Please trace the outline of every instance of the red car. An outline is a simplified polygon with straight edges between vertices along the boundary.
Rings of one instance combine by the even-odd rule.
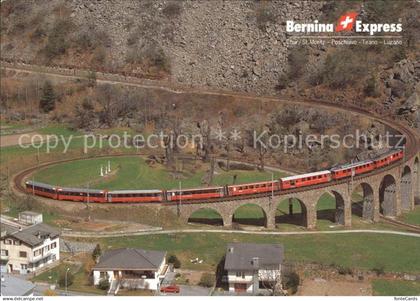
[[[167,293],[179,293],[180,291],[180,287],[176,285],[168,285],[170,286],[165,286],[160,288],[160,292]]]

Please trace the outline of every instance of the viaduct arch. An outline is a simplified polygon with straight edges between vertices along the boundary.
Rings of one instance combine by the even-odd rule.
[[[335,211],[332,219],[336,224],[350,227],[352,222],[352,212],[359,210],[361,217],[366,220],[377,222],[381,213],[385,216],[399,216],[403,210],[414,209],[415,199],[419,197],[419,159],[418,155],[400,166],[396,166],[377,174],[357,177],[352,180],[332,184],[321,188],[315,187],[309,190],[296,192],[283,191],[275,193],[274,198],[269,196],[257,197],[251,197],[246,199],[213,201],[196,203],[184,203],[168,206],[174,210],[182,221],[187,223],[193,212],[203,208],[215,210],[220,215],[223,222],[223,226],[228,227],[232,226],[233,217],[238,208],[247,204],[254,204],[260,207],[264,214],[264,226],[269,229],[274,229],[277,223],[283,223],[278,217],[278,209],[281,203],[289,200],[295,200],[299,203],[301,208],[299,215],[302,221],[301,225],[309,229],[317,228],[317,205],[322,195],[329,194],[335,199]],[[356,190],[361,194],[360,201],[356,205],[352,203],[352,196]],[[284,214],[290,214],[289,209],[283,205],[282,210]]]

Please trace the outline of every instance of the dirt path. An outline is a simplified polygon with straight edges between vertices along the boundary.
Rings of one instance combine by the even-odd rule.
[[[68,237],[107,237],[132,236],[164,234],[189,233],[228,233],[262,235],[273,235],[277,236],[298,235],[306,235],[329,234],[361,233],[371,233],[393,235],[407,236],[420,238],[420,234],[407,232],[386,230],[342,230],[320,231],[286,231],[288,232],[261,231],[228,230],[220,229],[194,229],[172,230],[154,230],[141,229],[143,230],[126,232],[122,231],[102,233],[80,232],[75,233],[67,232],[63,232],[61,236]]]
[[[30,143],[34,143],[38,144],[39,143],[45,139],[47,139],[48,135],[42,135],[36,132],[26,132],[28,133],[16,134],[0,136],[0,146],[3,147],[17,145],[20,143],[24,145]]]
[[[302,284],[298,290],[298,296],[363,296],[372,295],[372,290],[371,285],[369,281],[344,281],[328,280],[320,278],[316,278],[314,279],[304,279]]]

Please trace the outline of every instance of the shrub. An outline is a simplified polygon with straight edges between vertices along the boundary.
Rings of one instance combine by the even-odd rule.
[[[346,267],[344,267],[340,266],[339,268],[338,266],[338,273],[341,275],[352,275],[353,273],[353,272],[350,268]]]
[[[343,88],[354,83],[367,75],[368,71],[367,62],[353,49],[339,49],[328,55],[321,73],[320,74],[322,78],[322,82],[328,84],[330,87],[338,89],[339,88]]]
[[[47,43],[44,49],[44,52],[47,59],[52,59],[60,55],[64,54],[69,46],[68,40],[68,34],[73,27],[74,27],[73,23],[69,20],[58,20],[54,25],[52,29],[49,33]]]
[[[377,276],[383,275],[385,272],[384,267],[382,266],[378,266],[380,267],[376,267],[371,270],[376,273]]]
[[[96,72],[94,71],[89,71],[87,78],[88,78],[88,85],[89,87],[93,87],[96,86],[96,80],[97,80],[96,76]]]
[[[175,17],[181,14],[182,8],[180,4],[175,2],[170,2],[162,11],[163,14],[168,17]]]
[[[300,277],[296,272],[292,271],[287,273],[286,272],[283,276],[282,283],[284,289],[289,290],[293,294],[295,294],[300,283]]]
[[[58,283],[60,287],[65,288],[66,286],[66,270],[61,270],[59,274]],[[74,280],[74,276],[71,271],[68,271],[67,274],[67,287],[71,286],[73,284]]]
[[[168,263],[169,263],[173,264],[174,268],[179,268],[181,267],[181,263],[179,259],[174,255],[170,255],[168,259]]]
[[[102,290],[108,290],[110,286],[110,284],[107,278],[104,278],[100,280],[97,286],[97,288],[101,289]]]
[[[379,93],[378,88],[378,82],[376,77],[372,75],[366,82],[366,84],[364,88],[364,92],[366,96],[375,97],[377,97]]]
[[[50,289],[48,289],[43,292],[44,296],[57,296],[57,293],[54,291]]]
[[[157,45],[148,45],[143,47],[140,51],[136,48],[129,51],[126,58],[126,62],[130,63],[139,64],[143,64],[156,67],[161,71],[170,72],[170,63],[169,59],[166,55],[161,47]]]
[[[297,47],[290,50],[288,55],[288,59],[289,69],[288,74],[290,79],[293,80],[300,78],[304,73],[306,66],[308,63],[308,49],[304,47]]]
[[[261,30],[265,29],[267,23],[276,21],[275,20],[275,17],[273,13],[269,8],[261,7],[256,11],[256,20],[258,28]]]
[[[200,280],[198,284],[201,286],[206,287],[210,287],[214,286],[215,282],[215,276],[213,274],[207,273],[203,273]]]

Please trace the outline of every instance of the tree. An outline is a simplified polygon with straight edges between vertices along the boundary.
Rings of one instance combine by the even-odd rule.
[[[101,122],[109,127],[112,127],[114,120],[116,116],[116,108],[118,91],[113,85],[108,84],[102,85],[97,87],[97,100],[101,107],[101,110],[99,116]]]
[[[56,96],[52,85],[50,81],[46,81],[42,89],[42,95],[41,97],[39,106],[41,111],[47,113],[53,110],[55,107]]]
[[[174,268],[179,268],[181,267],[181,263],[179,259],[174,255],[170,255],[168,259],[168,263],[169,263],[173,264]]]
[[[77,105],[75,108],[75,112],[74,125],[78,128],[90,128],[95,118],[95,112],[94,107],[92,102],[89,98],[85,98],[82,102],[82,103]]]
[[[282,281],[281,272],[280,270],[277,266],[272,269],[262,270],[258,273],[259,279],[262,284],[263,287],[269,291],[271,296],[274,296],[283,295],[282,288]]]
[[[97,262],[97,261],[101,255],[102,253],[101,248],[99,244],[97,244],[94,249],[92,253],[92,257],[95,262]]]

